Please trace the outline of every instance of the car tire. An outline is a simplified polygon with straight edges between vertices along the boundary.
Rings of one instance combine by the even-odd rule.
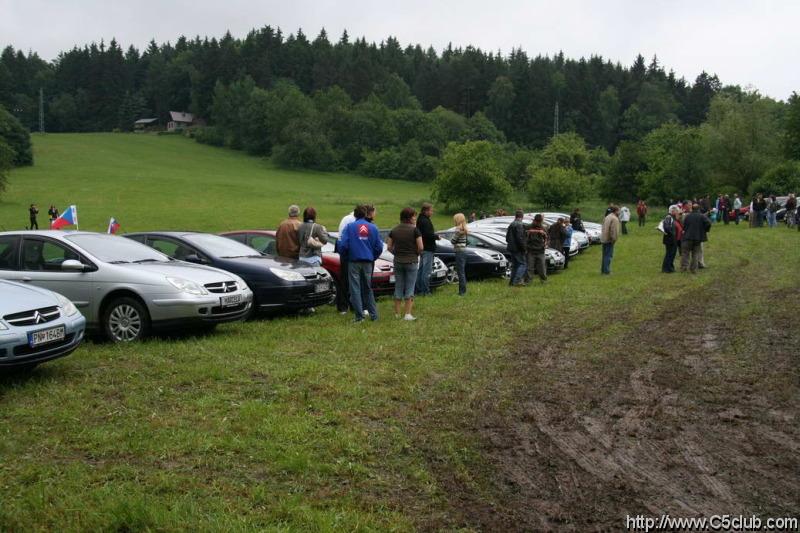
[[[458,283],[459,279],[459,276],[454,264],[450,264],[447,268],[446,280],[448,284]]]
[[[138,341],[146,337],[150,330],[150,318],[146,308],[140,301],[130,297],[122,297],[113,300],[106,306],[103,315],[103,326],[106,337],[113,343]]]

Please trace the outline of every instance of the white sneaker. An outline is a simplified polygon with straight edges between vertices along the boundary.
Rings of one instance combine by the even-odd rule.
[[[363,310],[363,316],[366,317],[364,318],[369,317],[369,313],[367,309]]]
[[[416,317],[415,317],[410,314],[406,314],[403,318],[403,320],[408,321],[412,321],[416,320]]]

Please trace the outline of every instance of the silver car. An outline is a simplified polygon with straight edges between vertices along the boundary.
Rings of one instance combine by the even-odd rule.
[[[140,243],[119,236],[85,232],[39,231],[0,232],[0,278],[27,283],[55,291],[69,298],[86,317],[88,328],[101,331],[113,342],[133,341],[143,338],[153,329],[178,329],[194,325],[210,329],[219,323],[241,320],[252,304],[252,292],[240,277],[218,269],[174,260]]]
[[[31,368],[42,362],[67,355],[74,351],[83,341],[86,320],[69,300],[57,293],[33,286],[0,280],[0,369],[11,368]]]

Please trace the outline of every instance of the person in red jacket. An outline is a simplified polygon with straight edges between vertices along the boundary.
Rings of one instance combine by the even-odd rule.
[[[638,220],[638,226],[642,228],[645,224],[646,216],[648,209],[647,205],[643,199],[639,199],[637,205],[636,209]]]

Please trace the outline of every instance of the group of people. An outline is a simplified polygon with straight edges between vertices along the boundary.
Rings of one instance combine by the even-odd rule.
[[[384,244],[375,221],[376,211],[374,204],[356,205],[353,212],[343,217],[339,225],[339,235],[335,249],[340,257],[340,277],[337,295],[337,307],[343,315],[352,310],[355,322],[361,322],[368,318],[373,321],[378,320],[378,313],[372,285],[372,276],[375,261],[382,255]],[[412,313],[415,295],[431,295],[430,281],[437,241],[441,237],[436,234],[432,221],[433,207],[431,203],[424,203],[418,216],[414,208],[406,207],[401,210],[398,224],[391,229],[386,240],[386,248],[392,253],[395,279],[394,296],[395,317],[408,321],[417,320]],[[281,222],[276,232],[276,250],[278,255],[314,265],[322,264],[322,248],[330,239],[327,229],[316,221],[317,213],[313,207],[305,208],[301,222],[299,206],[291,205],[288,212],[288,218]],[[466,218],[462,212],[453,217],[456,229],[451,241],[454,246],[459,283],[459,295],[466,295],[466,266],[467,227]]]
[[[681,272],[697,273],[698,269],[705,268],[703,243],[708,240],[707,236],[712,224],[708,216],[702,212],[699,204],[685,202],[682,206],[676,205],[671,205],[667,215],[658,228],[663,232],[662,242],[665,247],[665,254],[662,264],[662,273],[675,273],[674,260],[679,249],[681,256],[680,268]]]
[[[511,260],[511,277],[509,282],[510,286],[519,287],[526,286],[537,276],[542,284],[547,280],[547,265],[545,252],[546,248],[551,247],[563,252],[565,256],[565,268],[568,268],[568,261],[574,227],[572,217],[569,221],[562,217],[545,229],[543,215],[535,214],[532,224],[528,228],[524,223],[524,214],[523,210],[516,210],[514,219],[506,231],[507,250]],[[577,219],[580,223],[580,216],[578,211]]]
[[[30,223],[27,229],[34,230],[39,230],[38,218],[39,210],[37,204],[30,204],[29,209],[29,221]],[[59,217],[59,211],[54,205],[50,205],[48,210],[49,224],[49,228],[55,220]]]

